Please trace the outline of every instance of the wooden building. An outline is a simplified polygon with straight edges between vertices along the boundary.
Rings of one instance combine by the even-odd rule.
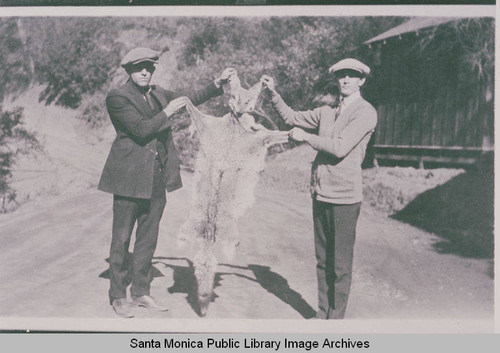
[[[494,58],[487,56],[495,51],[489,47],[494,40],[486,30],[494,27],[493,19],[460,19],[452,18],[420,17],[412,19],[365,42],[373,60],[373,86],[367,88],[367,95],[376,106],[379,120],[373,141],[373,152],[376,161],[412,161],[422,166],[427,162],[473,164],[485,154],[492,154],[494,141],[493,122],[494,81],[493,76]]]

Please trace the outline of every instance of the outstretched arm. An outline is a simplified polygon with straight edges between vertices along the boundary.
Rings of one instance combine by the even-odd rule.
[[[131,134],[137,137],[146,138],[152,135],[167,129],[172,126],[172,121],[171,117],[187,103],[187,97],[181,97],[173,100],[159,113],[152,118],[142,115],[130,101],[126,97],[119,95],[111,95],[107,97],[106,102],[107,108],[111,118],[114,122],[121,125]]]
[[[298,128],[295,128],[290,131],[290,137],[296,141],[305,141],[312,147],[317,150],[326,152],[339,158],[343,158],[368,134],[374,130],[377,120],[376,111],[374,110],[363,109],[357,112],[358,116],[351,121],[342,131],[337,137],[322,137],[312,134],[310,134]]]
[[[289,107],[275,89],[274,79],[264,74],[261,79],[264,88],[265,88],[271,93],[273,105],[285,122],[290,125],[297,126],[307,129],[318,129],[320,117],[319,109],[304,111],[295,111]]]
[[[169,100],[183,96],[186,96],[195,105],[199,105],[205,102],[211,98],[221,95],[223,92],[222,86],[226,84],[229,80],[231,76],[236,74],[236,70],[233,68],[226,68],[213,82],[206,87],[202,89],[194,91],[189,92],[185,92],[175,93],[169,98]]]

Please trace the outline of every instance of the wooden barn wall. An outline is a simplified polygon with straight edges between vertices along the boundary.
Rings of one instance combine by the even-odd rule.
[[[459,49],[446,55],[436,55],[430,54],[423,56],[414,55],[416,43],[411,40],[392,39],[381,47],[381,64],[374,71],[375,91],[372,95],[378,111],[378,124],[374,138],[375,146],[446,148],[480,149],[483,144],[483,136],[487,135],[493,140],[492,118],[493,114],[493,98],[487,101],[486,88],[472,82],[459,82],[457,73],[459,69],[458,59],[460,55]]]

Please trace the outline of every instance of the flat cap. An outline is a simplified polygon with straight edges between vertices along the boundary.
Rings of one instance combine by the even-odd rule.
[[[145,61],[148,61],[156,63],[159,58],[159,52],[153,50],[148,48],[143,48],[139,47],[133,49],[126,54],[123,58],[121,62],[121,66],[123,67]]]
[[[345,70],[348,69],[357,71],[364,75],[368,75],[371,71],[369,67],[360,61],[356,59],[351,58],[348,58],[341,60],[329,68],[329,73],[334,73],[341,70]]]

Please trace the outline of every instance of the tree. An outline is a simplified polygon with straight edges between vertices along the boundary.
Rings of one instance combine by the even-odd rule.
[[[26,56],[26,49],[19,34],[17,22],[17,18],[0,18],[0,62],[2,63],[0,66],[0,103],[7,94],[17,93],[28,86],[31,81],[30,69],[28,62],[24,59]]]
[[[25,20],[31,57],[35,58],[35,64],[36,82],[47,85],[39,98],[47,104],[53,103],[73,108],[78,108],[84,94],[93,94],[109,81],[109,74],[117,67],[120,60],[120,50],[122,45],[116,41],[117,31],[112,19],[92,18],[57,18],[53,19],[39,18]]]

